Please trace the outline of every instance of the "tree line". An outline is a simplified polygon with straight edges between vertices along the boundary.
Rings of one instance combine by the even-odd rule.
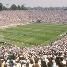
[[[20,6],[21,5],[16,6],[18,5],[12,4],[9,8],[4,6],[2,5],[4,4],[0,3],[0,11],[3,10],[48,10],[46,9],[51,10],[62,10],[60,9],[65,10],[67,10],[67,7],[62,6],[64,7],[39,7],[41,6],[30,8],[32,7],[25,7],[25,5],[24,4]],[[7,5],[9,5],[8,3]]]
[[[14,4],[11,5],[10,8],[3,6],[2,2],[1,4],[0,2],[0,11],[3,10],[27,10],[27,6],[26,8],[24,4],[20,6],[20,5],[17,6]],[[7,5],[8,5],[8,4],[7,3]]]

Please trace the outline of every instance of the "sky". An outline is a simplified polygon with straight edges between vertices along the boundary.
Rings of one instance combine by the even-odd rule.
[[[7,7],[6,3],[7,4],[10,4],[8,6],[9,8],[12,4],[21,5],[25,4],[26,7],[39,7],[37,6],[44,7],[64,7],[62,6],[67,7],[67,0],[0,0],[0,1],[3,5]]]

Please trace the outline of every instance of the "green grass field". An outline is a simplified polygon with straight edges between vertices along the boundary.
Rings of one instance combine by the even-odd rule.
[[[61,34],[62,34],[62,33],[67,31],[67,25],[59,24],[51,24],[37,23],[34,23],[30,24],[19,26],[13,28],[9,28],[0,30],[0,42],[5,42],[10,43],[14,45],[20,46],[24,46],[37,45],[45,45],[49,43],[55,39]]]

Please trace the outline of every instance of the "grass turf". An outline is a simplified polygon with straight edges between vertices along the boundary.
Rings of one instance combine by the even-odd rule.
[[[67,30],[67,25],[59,24],[51,24],[37,23],[31,23],[33,24],[29,24],[15,27],[11,28],[4,29],[0,30],[0,41],[3,42],[3,41],[6,42],[19,46],[26,46],[39,45],[45,45],[49,43],[55,39],[57,39],[55,38],[64,32],[66,32]]]

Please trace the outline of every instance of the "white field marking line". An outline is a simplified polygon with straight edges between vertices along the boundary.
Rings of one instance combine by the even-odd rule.
[[[43,29],[34,29],[34,31],[41,31]]]
[[[0,35],[0,40],[4,40],[4,36],[2,35]]]
[[[25,41],[29,42],[27,41],[31,41],[35,39],[33,38],[29,38]]]

